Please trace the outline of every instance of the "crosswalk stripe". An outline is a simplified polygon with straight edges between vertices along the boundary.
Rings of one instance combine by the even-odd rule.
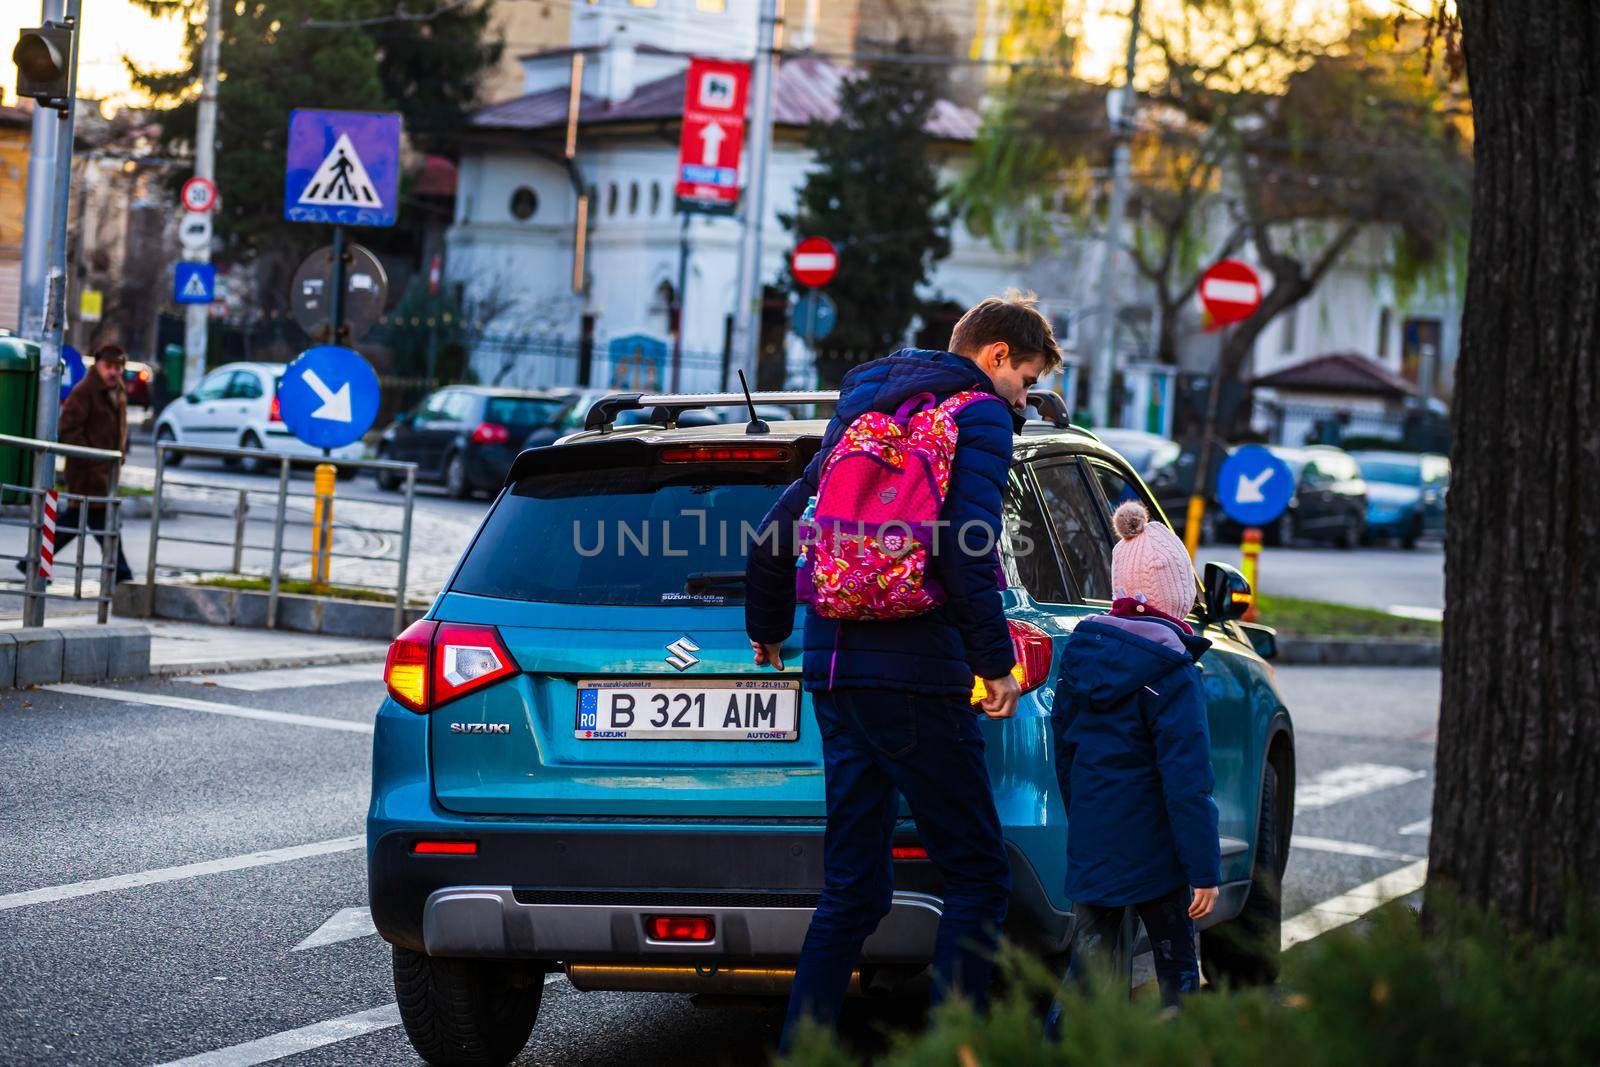
[[[1365,858],[1412,861],[1422,858],[1416,855],[1388,850],[1355,842],[1342,841],[1303,835],[1294,835],[1291,840],[1291,848],[1326,852]]]
[[[1317,905],[1282,923],[1281,946],[1285,949],[1356,921],[1369,912],[1388,902],[1416,892],[1426,884],[1427,860],[1419,860]]]
[[[109,892],[276,864],[364,848],[366,842],[363,834],[271,850],[261,851],[224,858],[13,893],[0,896],[0,911]]]
[[[1321,773],[1296,787],[1295,808],[1297,813],[1325,808],[1334,804],[1384,789],[1412,782],[1426,777],[1426,772],[1403,767],[1365,763],[1356,763],[1340,766]]]
[[[375,731],[372,723],[273,711],[192,698],[144,692],[102,688],[69,683],[41,687],[53,692],[143,705],[201,712],[276,723],[298,725],[339,731],[371,734]]]

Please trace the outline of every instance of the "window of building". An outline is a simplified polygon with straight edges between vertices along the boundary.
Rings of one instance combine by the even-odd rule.
[[[1298,305],[1292,305],[1281,316],[1280,353],[1284,355],[1292,355],[1297,349],[1297,333]]]
[[[640,204],[640,190],[637,182],[632,182],[629,187],[628,208],[628,213],[630,216],[637,215]]]
[[[696,0],[696,10],[702,12],[719,14],[725,12],[725,4],[726,0]]]
[[[1377,349],[1377,354],[1380,361],[1387,360],[1389,353],[1389,340],[1392,329],[1392,310],[1386,307],[1381,310],[1378,330]]]
[[[653,216],[659,214],[661,199],[661,188],[659,182],[652,181],[650,188],[650,214]]]
[[[520,221],[525,221],[531,218],[536,213],[538,206],[538,198],[536,193],[532,188],[525,186],[520,186],[513,193],[510,200],[510,211],[513,217]]]
[[[657,0],[628,0],[631,6],[646,8],[653,8],[657,6]]]
[[[608,184],[607,197],[607,205],[606,212],[608,216],[615,216],[617,211],[619,194],[618,185],[614,182]]]

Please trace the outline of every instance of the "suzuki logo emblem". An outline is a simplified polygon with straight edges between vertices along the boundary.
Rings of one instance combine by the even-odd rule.
[[[685,635],[666,646],[668,654],[664,659],[668,664],[681,672],[697,665],[700,661],[693,653],[701,650],[691,639]]]

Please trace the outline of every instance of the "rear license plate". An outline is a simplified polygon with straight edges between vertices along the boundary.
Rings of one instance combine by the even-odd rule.
[[[578,681],[575,738],[591,740],[700,740],[789,741],[796,739],[801,694],[797,682],[766,679],[687,680],[665,679],[591,679]]]

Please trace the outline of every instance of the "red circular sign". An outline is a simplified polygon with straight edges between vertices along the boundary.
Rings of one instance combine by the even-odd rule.
[[[838,268],[838,254],[834,245],[824,237],[809,237],[798,243],[791,256],[791,267],[794,277],[800,284],[810,287],[816,287],[828,284],[836,276]]]
[[[1226,259],[1217,263],[1205,272],[1198,287],[1201,300],[1214,323],[1222,325],[1243,321],[1255,313],[1261,302],[1261,282],[1256,272],[1250,265],[1235,259]]]
[[[217,187],[211,180],[196,176],[188,180],[182,188],[181,197],[183,205],[188,211],[200,213],[209,212],[215,204],[217,197]]]

